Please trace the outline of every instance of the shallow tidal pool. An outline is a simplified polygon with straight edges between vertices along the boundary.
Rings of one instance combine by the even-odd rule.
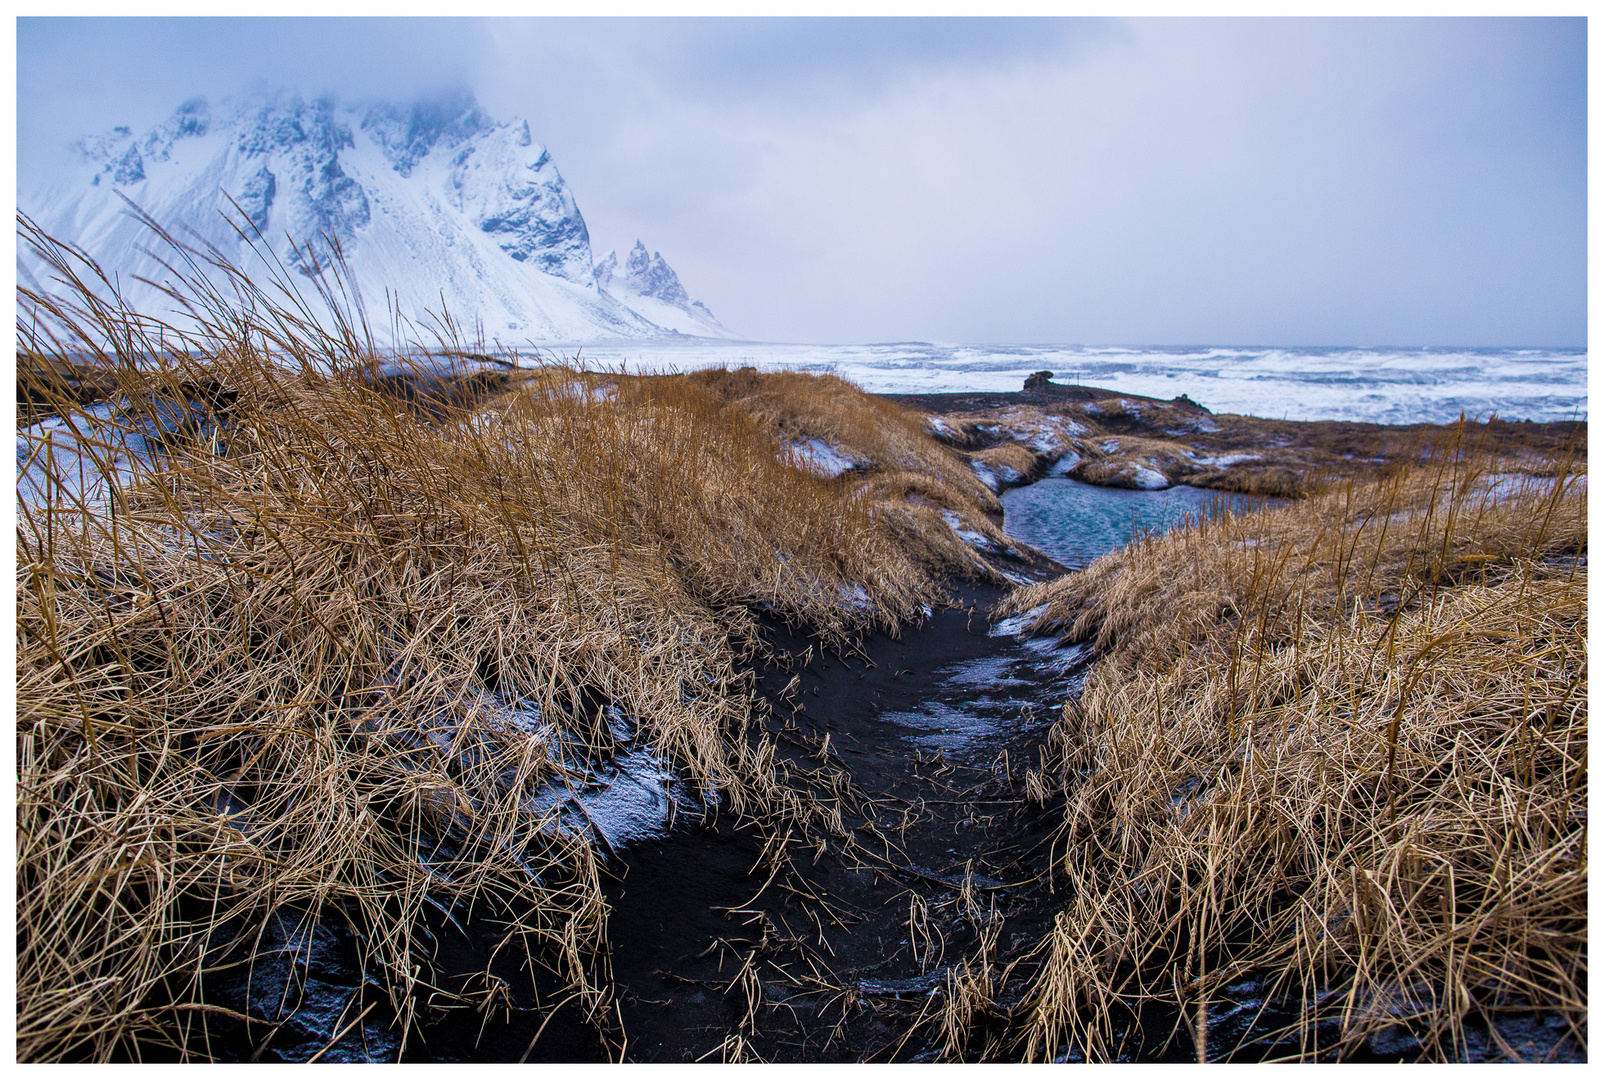
[[[1162,534],[1187,520],[1218,513],[1222,507],[1238,513],[1285,501],[1225,493],[1180,485],[1162,490],[1135,490],[1096,486],[1063,477],[1049,477],[1035,483],[1003,492],[1001,499],[1005,514],[1004,528],[1009,536],[1034,546],[1071,569],[1081,569],[1097,557],[1120,548],[1141,534]]]

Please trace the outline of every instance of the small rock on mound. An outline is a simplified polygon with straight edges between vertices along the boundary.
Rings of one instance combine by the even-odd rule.
[[[1054,374],[1050,371],[1037,371],[1026,378],[1023,389],[1026,391],[1045,390],[1049,388],[1051,379]]]
[[[1189,398],[1184,392],[1172,400],[1171,405],[1186,412],[1201,415],[1212,415],[1210,410]]]

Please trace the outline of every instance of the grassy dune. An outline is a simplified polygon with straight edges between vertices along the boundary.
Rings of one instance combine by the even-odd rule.
[[[754,704],[739,663],[758,648],[755,611],[766,610],[835,642],[920,618],[948,574],[997,575],[951,530],[941,508],[997,536],[994,500],[961,456],[924,435],[915,420],[838,380],[744,372],[625,378],[556,367],[441,381],[420,370],[378,373],[359,323],[318,324],[289,288],[273,292],[192,251],[175,265],[175,290],[199,319],[185,334],[104,300],[111,286],[84,257],[24,229],[62,279],[57,296],[23,295],[34,312],[19,341],[20,422],[48,420],[58,437],[32,441],[35,498],[20,505],[17,537],[18,873],[18,1052],[21,1060],[98,1059],[174,1051],[203,1058],[219,1007],[198,1002],[202,970],[248,962],[270,916],[345,921],[404,1024],[429,1000],[445,1001],[420,924],[430,909],[498,920],[558,994],[599,1019],[610,1007],[596,840],[572,791],[630,742],[648,744],[705,807],[808,826],[816,807],[775,769],[772,747],[749,728]],[[791,445],[802,436],[830,440],[864,466],[840,480],[812,475]]]
[[[1096,643],[1102,659],[1055,729],[1053,761],[1030,780],[1037,799],[1063,798],[1065,819],[1052,870],[1066,896],[1027,998],[1018,1053],[1106,1058],[1134,1048],[1131,1021],[1140,1012],[1172,1018],[1171,1039],[1214,1057],[1235,1047],[1205,1045],[1208,1010],[1230,1008],[1244,975],[1264,980],[1252,996],[1295,1015],[1276,1054],[1339,1056],[1406,1028],[1422,1045],[1403,1044],[1403,1057],[1456,1058],[1465,1047],[1466,1022],[1535,1007],[1563,1012],[1586,1047],[1586,503],[1583,464],[1564,453],[1541,464],[1547,478],[1487,475],[1487,454],[1461,440],[1436,447],[1431,460],[1272,511],[1211,521],[1104,556],[1084,572],[1013,593],[1002,614],[1033,612],[1035,629]]]

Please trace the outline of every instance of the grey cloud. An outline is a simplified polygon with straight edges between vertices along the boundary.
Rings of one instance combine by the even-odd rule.
[[[523,115],[571,184],[600,252],[644,239],[729,326],[761,338],[836,341],[910,339],[1167,343],[1579,344],[1586,338],[1586,21],[1576,19],[828,20],[21,20],[18,25],[19,185],[48,172],[49,149],[123,122],[143,131],[187,98],[259,84],[402,100],[452,84],[469,85],[496,120]]]

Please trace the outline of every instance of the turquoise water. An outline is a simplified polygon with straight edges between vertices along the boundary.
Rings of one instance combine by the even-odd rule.
[[[1188,519],[1220,512],[1223,507],[1240,512],[1283,501],[1229,494],[1179,485],[1162,491],[1130,490],[1089,485],[1067,478],[1051,478],[1007,491],[1000,497],[1005,513],[1004,528],[1008,535],[1038,548],[1067,566],[1078,570],[1102,554],[1124,547],[1133,537],[1145,533],[1163,533]]]

